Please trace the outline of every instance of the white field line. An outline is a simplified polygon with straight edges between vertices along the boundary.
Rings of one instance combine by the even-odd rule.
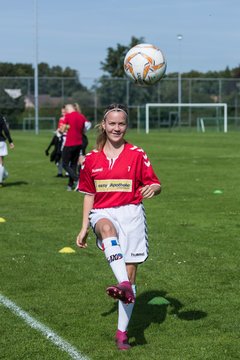
[[[0,294],[0,304],[1,304],[10,310],[16,315],[21,318],[32,328],[37,330],[44,335],[47,339],[53,343],[59,348],[69,354],[70,357],[75,360],[89,360],[89,358],[85,356],[80,353],[70,344],[59,336],[52,330],[32,317],[26,312],[19,307],[13,302],[6,297]]]

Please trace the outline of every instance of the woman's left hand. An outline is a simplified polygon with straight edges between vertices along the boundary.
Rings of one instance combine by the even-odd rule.
[[[157,185],[147,185],[143,187],[140,190],[140,192],[142,196],[144,199],[148,198],[148,199],[153,197],[155,195],[159,194],[160,192],[161,187]]]
[[[155,194],[155,192],[154,191],[150,185],[147,185],[145,186],[140,189],[140,192],[143,198],[150,198],[154,196]]]
[[[81,248],[86,248],[87,246],[87,239],[88,235],[88,231],[89,230],[81,229],[80,233],[78,235],[76,240],[76,244]]]

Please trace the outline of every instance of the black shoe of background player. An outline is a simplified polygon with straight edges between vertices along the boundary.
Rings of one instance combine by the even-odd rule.
[[[45,155],[48,156],[49,156],[49,154],[48,150],[45,150]]]

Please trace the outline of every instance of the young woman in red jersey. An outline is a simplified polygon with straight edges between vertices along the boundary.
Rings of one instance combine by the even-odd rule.
[[[105,110],[103,119],[99,126],[100,133],[97,139],[97,149],[87,154],[81,170],[79,185],[79,191],[85,194],[84,198],[82,227],[77,239],[77,245],[81,248],[87,248],[87,236],[89,223],[96,235],[98,247],[103,250],[117,280],[118,284],[107,288],[108,295],[119,300],[118,310],[118,328],[115,338],[118,350],[126,350],[130,348],[127,335],[127,330],[136,297],[136,280],[137,266],[148,258],[148,241],[146,220],[142,200],[151,198],[160,193],[161,189],[160,181],[155,174],[146,153],[140,148],[125,141],[124,137],[128,124],[128,110],[124,105],[112,104]]]
[[[63,123],[67,128],[66,140],[64,146],[62,154],[62,163],[65,170],[69,175],[67,191],[71,191],[75,187],[74,183],[78,181],[78,176],[77,169],[78,161],[83,144],[83,136],[85,129],[85,125],[88,121],[86,117],[81,113],[77,112],[73,104],[67,104],[65,107],[66,112]]]

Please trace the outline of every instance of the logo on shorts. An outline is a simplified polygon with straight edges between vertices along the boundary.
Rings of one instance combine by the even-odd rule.
[[[111,256],[107,258],[107,260],[109,264],[113,262],[114,261],[119,260],[123,258],[123,255],[120,253],[112,255]]]
[[[146,254],[143,252],[141,253],[131,253],[131,256],[135,257],[138,256],[143,256]]]

